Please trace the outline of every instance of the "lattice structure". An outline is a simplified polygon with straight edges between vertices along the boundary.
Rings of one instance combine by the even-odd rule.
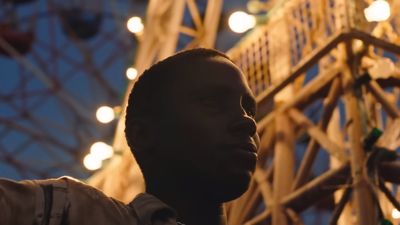
[[[370,23],[364,22],[363,9],[369,4],[360,0],[292,0],[286,2],[270,16],[268,21],[257,28],[228,53],[247,74],[250,85],[256,95],[259,107],[257,118],[261,139],[260,160],[250,189],[244,196],[228,205],[230,224],[271,224],[275,225],[296,224],[327,224],[321,221],[310,220],[307,212],[317,209],[319,215],[330,214],[330,224],[379,224],[383,219],[392,220],[390,211],[394,208],[400,209],[395,190],[399,181],[400,164],[396,159],[400,144],[400,71],[398,66],[400,50],[399,27],[399,1],[390,1],[393,16],[386,22]],[[373,128],[379,128],[383,133],[376,143],[365,141]],[[329,198],[328,204],[321,204],[321,200]]]

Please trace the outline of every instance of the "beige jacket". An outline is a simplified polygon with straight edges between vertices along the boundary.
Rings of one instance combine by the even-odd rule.
[[[57,179],[41,180],[27,180],[18,182],[4,179],[0,179],[0,225],[177,225],[174,211],[165,204],[156,198],[148,194],[140,194],[130,203],[126,205],[121,202],[106,196],[100,191],[77,180],[67,177],[62,177]]]

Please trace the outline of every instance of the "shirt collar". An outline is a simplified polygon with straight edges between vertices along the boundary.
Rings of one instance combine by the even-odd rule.
[[[173,209],[163,202],[155,197],[149,194],[145,193],[140,193],[142,194],[137,195],[133,201],[128,204],[134,211],[138,218],[140,224],[147,225],[152,225],[156,221],[174,221],[174,224],[176,224],[176,213]]]

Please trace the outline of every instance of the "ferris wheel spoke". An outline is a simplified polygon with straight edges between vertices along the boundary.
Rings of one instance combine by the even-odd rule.
[[[114,90],[104,78],[102,73],[96,68],[95,63],[93,59],[93,55],[92,51],[89,50],[88,47],[82,44],[75,41],[74,40],[74,45],[80,50],[84,58],[84,61],[87,67],[86,67],[89,71],[88,70],[88,74],[94,77],[96,81],[100,84],[111,97],[116,97],[118,96],[118,92]]]
[[[65,144],[56,139],[52,138],[53,137],[43,135],[43,134],[32,129],[21,125],[16,122],[15,121],[3,118],[0,118],[0,124],[2,124],[7,127],[23,133],[26,134],[31,137],[37,139],[41,141],[45,141],[51,144],[62,148],[63,149],[68,150],[69,153],[73,154],[74,149],[72,147]]]
[[[0,36],[0,46],[8,51],[17,62],[23,66],[28,70],[48,87],[52,87],[57,86],[51,78],[50,80],[50,76],[46,75],[42,70],[24,58],[11,46],[2,38]],[[60,88],[54,94],[59,97],[61,101],[68,105],[76,111],[81,117],[86,119],[95,123],[92,117],[89,117],[90,113],[87,112],[89,111],[78,102],[68,93]]]

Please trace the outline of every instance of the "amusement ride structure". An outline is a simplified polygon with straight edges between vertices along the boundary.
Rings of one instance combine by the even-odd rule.
[[[400,208],[398,188],[400,181],[400,163],[397,158],[400,145],[400,2],[395,0],[306,0],[260,1],[252,0],[249,8],[257,11],[257,25],[227,53],[244,72],[257,100],[258,110],[256,118],[261,139],[258,164],[249,189],[242,197],[226,205],[229,225],[271,224],[275,225],[320,224],[359,225],[398,224],[398,215]],[[151,64],[172,54],[180,49],[198,47],[214,47],[223,4],[222,0],[149,0],[144,28],[133,63],[139,74]],[[123,114],[116,124],[112,147],[119,153],[108,161],[107,165],[88,179],[88,183],[123,201],[130,201],[135,194],[144,190],[144,183],[137,164],[132,157],[123,135]],[[378,2],[384,2],[391,12],[387,17],[370,21],[367,10]],[[27,48],[4,51],[18,60]],[[64,99],[69,107],[76,107],[60,92],[52,93]],[[0,47],[7,50],[3,35]],[[127,99],[126,95],[121,102],[124,109]],[[134,80],[128,84],[127,91],[134,85]],[[78,120],[79,123],[90,123],[90,120]],[[14,123],[8,119],[0,124]],[[310,218],[310,214],[323,216]],[[61,52],[53,52],[54,57]]]
[[[95,110],[102,104],[119,106],[126,87],[125,68],[132,63],[137,42],[136,38],[124,27],[130,13],[143,12],[146,4],[135,4],[135,8],[128,1],[123,3],[115,1],[79,2],[80,1],[6,0],[0,2],[0,65],[2,69],[0,77],[0,175],[16,179],[41,178],[66,174],[81,178],[90,175],[81,165],[84,149],[88,149],[93,142],[100,140],[108,142],[112,140],[115,124],[102,125],[95,118]],[[125,49],[132,49],[132,53],[126,52]]]
[[[313,209],[315,214],[324,214],[328,224],[387,224],[396,223],[396,210],[400,210],[397,194],[400,170],[397,152],[400,146],[400,71],[398,65],[400,46],[400,3],[390,0],[392,15],[382,22],[367,22],[364,10],[374,2],[359,0],[324,0],[320,1],[306,0],[277,1],[268,8],[268,3],[258,2],[258,7],[265,5],[269,13],[259,19],[260,23],[227,53],[243,70],[257,99],[258,106],[257,121],[261,142],[258,165],[250,188],[245,195],[227,205],[229,224],[240,225],[271,224],[275,225],[296,224],[309,224],[306,214]],[[205,46],[212,47],[216,27],[207,22],[207,18],[218,18],[221,2],[208,0],[202,18],[193,1],[154,1],[149,2],[147,27],[163,27],[166,34],[145,30],[146,40],[138,50],[137,67],[150,65],[139,61],[142,57],[151,61],[171,55],[176,48],[180,33],[193,35],[193,41],[187,47]],[[131,198],[132,191],[142,191],[143,183],[138,175],[126,181],[127,173],[136,174],[137,166],[128,156],[120,159],[88,180],[109,194],[126,201]],[[184,17],[179,12],[188,8],[195,25],[188,29],[182,22]],[[115,145],[122,149],[127,149],[122,139],[123,121],[117,127]],[[312,224],[323,224],[322,215],[319,221]],[[122,176],[110,178],[110,173]],[[155,5],[164,5],[165,7],[151,7]],[[153,54],[148,58],[149,51]]]

